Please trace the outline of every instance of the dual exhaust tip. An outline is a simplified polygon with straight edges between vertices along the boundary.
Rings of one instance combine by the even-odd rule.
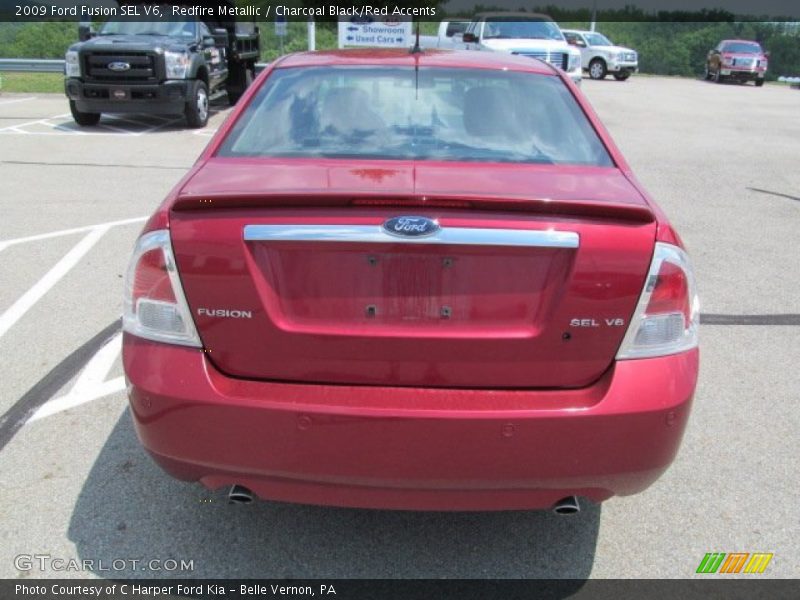
[[[228,499],[230,504],[249,504],[253,502],[254,498],[254,494],[250,489],[240,485],[233,485],[228,492]]]
[[[576,514],[580,512],[580,505],[577,496],[568,496],[555,503],[552,509],[555,514],[564,516]]]
[[[249,488],[239,485],[233,485],[228,492],[228,499],[230,504],[251,504],[254,500],[254,494]],[[576,496],[568,496],[555,503],[552,509],[555,514],[560,515],[573,515],[580,512],[580,505]]]

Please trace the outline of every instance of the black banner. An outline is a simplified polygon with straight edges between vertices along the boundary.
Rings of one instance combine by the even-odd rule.
[[[92,599],[111,600],[185,598],[204,599],[272,599],[327,598],[341,600],[406,600],[410,599],[455,600],[514,600],[584,598],[615,600],[621,598],[678,598],[682,600],[723,598],[727,600],[768,598],[775,600],[797,598],[797,581],[761,579],[756,575],[746,579],[725,579],[721,577],[689,580],[376,580],[305,580],[108,580],[0,580],[0,597],[4,600],[18,599],[41,600],[77,600]]]
[[[740,0],[545,0],[492,0],[486,1],[464,0],[168,0],[161,2],[149,0],[0,0],[0,21],[92,21],[114,19],[161,20],[180,20],[190,16],[205,20],[234,19],[261,22],[313,20],[323,22],[347,19],[388,21],[409,19],[434,22],[449,18],[469,18],[479,11],[523,11],[527,13],[545,13],[557,21],[585,20],[622,22],[630,21],[702,22],[745,20],[766,21],[787,21],[800,20],[800,3],[792,0],[760,0],[756,2]]]

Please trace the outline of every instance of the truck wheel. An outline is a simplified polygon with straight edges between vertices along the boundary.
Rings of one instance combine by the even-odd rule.
[[[630,76],[631,73],[627,71],[623,71],[618,73],[614,73],[614,78],[618,81],[623,81],[627,80]]]
[[[597,80],[601,80],[605,78],[607,73],[607,70],[605,61],[599,58],[594,58],[590,63],[589,68],[589,72],[591,79]]]
[[[756,88],[757,87],[762,87],[764,84],[765,79],[759,79],[755,81]]]
[[[252,83],[254,78],[252,69],[246,68],[244,71],[243,84],[241,88],[237,87],[228,89],[228,99],[231,106],[235,105],[244,92]]]
[[[93,126],[97,125],[101,117],[101,113],[83,112],[78,110],[76,104],[72,99],[69,103],[71,113],[75,122],[80,126]]]
[[[190,128],[202,128],[207,124],[209,115],[209,103],[207,85],[201,80],[194,80],[190,86],[190,92],[185,109],[185,117]]]

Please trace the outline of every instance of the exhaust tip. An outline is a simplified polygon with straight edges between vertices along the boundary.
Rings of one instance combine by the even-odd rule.
[[[568,496],[556,502],[553,508],[553,513],[560,515],[572,515],[580,512],[580,505],[576,496]]]
[[[228,495],[229,503],[236,504],[248,504],[253,502],[254,496],[251,490],[243,486],[237,485],[233,485],[230,489]]]

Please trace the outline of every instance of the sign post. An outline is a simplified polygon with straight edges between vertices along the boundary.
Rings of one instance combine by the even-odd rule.
[[[412,24],[410,18],[405,20],[377,21],[370,18],[363,18],[354,17],[338,21],[338,48],[353,47],[389,47],[400,48],[409,47],[413,44],[412,37]]]
[[[280,43],[280,54],[283,55],[284,51],[284,38],[286,37],[288,28],[287,21],[285,16],[276,16],[275,23],[275,35],[279,37]]]

